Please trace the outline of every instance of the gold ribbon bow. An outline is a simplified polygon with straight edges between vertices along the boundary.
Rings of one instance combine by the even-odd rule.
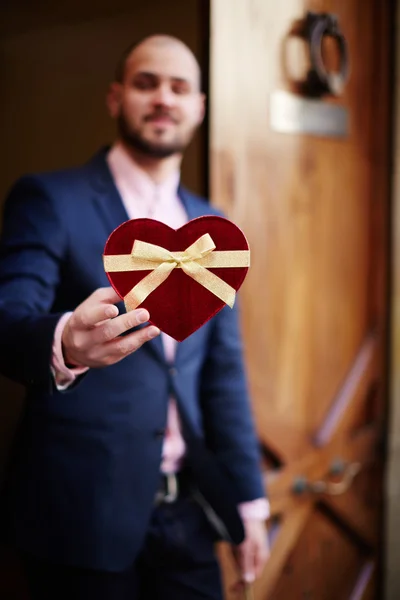
[[[136,284],[124,298],[127,311],[135,309],[160,285],[164,282],[175,268],[180,268],[189,276],[211,292],[232,308],[234,304],[236,293],[235,289],[209,270],[211,268],[247,267],[250,263],[250,254],[249,250],[239,251],[215,251],[216,246],[209,234],[205,234],[182,252],[171,252],[163,247],[138,240],[135,240],[131,254],[125,255],[103,255],[104,268],[106,272],[117,272],[147,270],[152,271],[137,284]]]

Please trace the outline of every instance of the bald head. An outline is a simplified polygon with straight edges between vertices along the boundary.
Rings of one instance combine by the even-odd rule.
[[[186,62],[188,76],[199,91],[201,87],[201,70],[197,59],[194,54],[186,44],[179,39],[169,35],[161,34],[157,34],[146,37],[138,42],[132,43],[123,53],[118,62],[115,72],[115,81],[122,83],[126,75],[128,64],[130,65],[142,57],[150,54],[154,51],[163,51],[176,54],[185,65]]]

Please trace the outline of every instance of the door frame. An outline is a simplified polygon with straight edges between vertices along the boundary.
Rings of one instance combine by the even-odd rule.
[[[384,590],[386,600],[394,600],[400,596],[400,577],[398,573],[398,559],[400,551],[400,487],[398,483],[400,468],[400,90],[399,86],[400,78],[400,2],[396,0],[390,1],[393,16],[390,37],[392,61],[391,65],[393,82],[391,116],[393,126],[390,152],[391,164],[391,176],[390,237],[388,250],[390,259],[388,279],[389,294],[388,377],[388,418],[386,456],[386,484],[385,488],[384,547]]]

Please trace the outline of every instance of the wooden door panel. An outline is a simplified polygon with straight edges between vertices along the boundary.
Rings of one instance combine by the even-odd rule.
[[[263,468],[272,511],[269,527],[273,542],[272,556],[254,592],[257,600],[372,598],[377,593],[382,517],[382,445],[385,389],[386,281],[388,221],[389,141],[389,43],[383,33],[390,20],[389,3],[359,0],[288,0],[278,3],[261,0],[211,0],[210,163],[212,201],[242,227],[250,242],[253,263],[241,293],[245,350],[258,435],[264,451]],[[324,97],[324,103],[341,105],[349,109],[349,136],[341,139],[276,133],[270,128],[269,105],[272,91],[281,90],[294,93],[299,84],[295,80],[307,71],[306,45],[291,35],[308,10],[335,13],[348,43],[352,74],[340,98]],[[237,574],[227,547],[220,549],[228,600],[237,598],[230,588]],[[322,49],[327,64],[337,66],[337,46],[329,39]]]
[[[219,29],[212,42],[214,61],[212,88],[212,196],[214,201],[243,226],[251,241],[253,265],[243,291],[246,306],[251,304],[251,314],[244,313],[245,334],[255,341],[261,322],[268,321],[273,346],[262,337],[249,362],[252,384],[265,392],[281,414],[289,412],[312,429],[329,407],[330,399],[341,382],[366,334],[368,298],[366,293],[369,271],[370,172],[368,162],[360,156],[354,170],[354,154],[362,149],[365,132],[364,121],[352,121],[352,143],[296,136],[283,136],[270,130],[268,119],[269,92],[284,87],[279,70],[279,57],[282,38],[290,28],[291,21],[303,14],[303,1],[283,3],[284,8],[255,2],[249,3],[259,11],[248,10],[248,4],[239,0],[228,5],[222,0],[217,0],[213,5],[212,23],[232,23],[232,31],[224,36]],[[238,67],[226,69],[227,40],[233,56],[228,59]],[[253,291],[259,287],[260,276],[267,289],[256,296]],[[227,174],[221,161],[228,154],[231,167]],[[357,79],[354,75],[349,85],[357,89]],[[265,366],[275,376],[265,378]],[[329,2],[320,3],[320,10],[329,8]],[[370,105],[370,98],[364,98],[362,105]],[[359,54],[365,55],[365,48],[359,47]],[[314,377],[317,370],[322,376]]]
[[[340,598],[348,598],[355,586],[360,573],[365,563],[357,543],[333,522],[331,516],[317,510],[310,516],[303,529],[295,547],[289,556],[285,564],[278,584],[272,594],[268,596],[269,600],[306,600],[318,600],[322,598],[333,600]],[[332,568],[328,571],[324,568],[328,562]],[[317,537],[320,544],[314,544]]]

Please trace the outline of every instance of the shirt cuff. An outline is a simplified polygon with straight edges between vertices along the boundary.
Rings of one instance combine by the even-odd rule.
[[[264,521],[268,519],[270,515],[270,506],[269,501],[265,498],[260,498],[255,500],[243,503],[238,506],[239,514],[243,520],[262,520]]]
[[[68,368],[65,363],[62,348],[62,336],[64,328],[72,313],[71,311],[63,315],[58,322],[55,331],[53,340],[52,353],[51,369],[56,386],[59,391],[66,390],[75,380],[78,376],[84,373],[88,370],[88,367],[80,367]]]

